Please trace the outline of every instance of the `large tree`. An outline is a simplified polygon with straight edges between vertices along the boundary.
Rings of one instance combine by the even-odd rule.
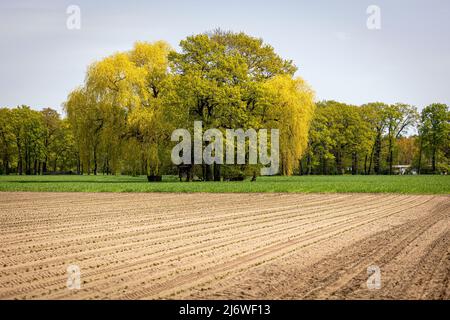
[[[7,108],[0,108],[0,150],[2,166],[0,169],[5,175],[10,173],[11,166],[15,152],[14,145],[14,135],[12,131],[13,128],[11,123],[12,119],[12,111]]]
[[[325,174],[332,173],[343,174],[346,167],[350,166],[352,174],[357,174],[361,157],[367,153],[368,147],[371,137],[368,123],[363,119],[361,108],[356,106],[346,104],[333,101],[322,101],[317,104],[317,108],[310,131],[309,148],[306,159],[307,172],[310,173],[312,166],[318,167],[320,173]],[[330,160],[335,160],[332,167]]]
[[[399,103],[387,106],[385,110],[386,132],[388,143],[388,153],[387,158],[389,166],[389,174],[393,173],[394,152],[393,152],[397,139],[401,137],[401,135],[405,133],[412,127],[416,124],[418,118],[418,114],[416,108],[406,104]]]
[[[444,104],[435,103],[428,106],[423,109],[421,115],[419,131],[421,148],[420,149],[421,155],[423,150],[431,157],[431,169],[434,174],[436,172],[439,154],[441,156],[448,167],[448,162],[450,139],[449,137],[450,133],[450,114],[449,107]],[[419,160],[419,171],[421,165]]]
[[[108,173],[119,172],[122,166],[121,161],[126,144],[134,144],[136,148],[135,156],[145,162],[144,170],[146,174],[159,174],[159,162],[158,149],[160,145],[164,145],[162,139],[167,139],[168,134],[164,130],[164,124],[162,118],[164,113],[162,93],[166,85],[168,74],[168,54],[171,48],[164,42],[147,43],[137,42],[131,51],[114,54],[91,65],[88,70],[84,86],[75,90],[70,94],[65,106],[70,121],[74,129],[76,139],[83,142],[78,144],[82,162],[88,173],[93,167],[93,173],[97,175],[100,165]]]
[[[25,174],[39,173],[39,167],[44,155],[44,148],[43,137],[45,133],[44,130],[43,118],[40,112],[33,110],[27,106],[21,106],[11,110],[11,131],[13,135],[18,154],[17,159],[17,170],[18,174],[27,173]]]
[[[286,175],[291,175],[298,164],[307,147],[308,137],[308,133],[315,108],[313,100],[314,95],[310,87],[300,78],[293,79],[287,75],[280,75],[272,78],[266,81],[264,85],[265,99],[259,103],[260,107],[260,114],[255,114],[259,121],[261,126],[269,128],[278,128],[280,131],[280,155],[281,174]]]
[[[183,116],[179,119],[187,125],[195,120],[202,121],[205,129],[214,127],[223,130],[230,128],[256,129],[263,128],[277,128],[281,130],[281,156],[283,173],[291,174],[305,148],[310,119],[314,108],[312,91],[303,80],[292,78],[296,68],[291,61],[284,60],[274,52],[273,48],[259,39],[240,33],[217,31],[188,37],[180,43],[181,53],[172,52],[169,56],[174,74],[175,90],[170,104],[177,105]],[[204,176],[205,180],[220,180],[220,166],[215,166],[214,175],[212,166],[204,165]]]
[[[57,135],[60,134],[61,126],[61,121],[60,116],[57,111],[50,108],[44,108],[41,112],[43,120],[44,130],[43,134],[44,158],[42,168],[43,173],[47,173],[47,167],[50,153],[53,151],[52,149],[54,146]],[[55,151],[55,156],[59,155]]]
[[[387,123],[387,114],[386,110],[389,106],[385,104],[380,102],[372,102],[374,103],[369,103],[362,106],[363,112],[363,117],[369,125],[369,129],[372,137],[372,146],[369,157],[369,164],[367,174],[371,174],[372,163],[376,174],[380,174],[382,170],[381,157],[382,153],[382,149],[383,135],[386,129]]]

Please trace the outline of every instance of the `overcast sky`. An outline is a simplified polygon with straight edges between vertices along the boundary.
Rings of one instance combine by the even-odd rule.
[[[382,101],[388,103],[402,102],[415,105],[419,108],[434,102],[450,103],[450,0],[415,1],[399,0],[281,1],[232,0],[222,1],[110,1],[98,1],[0,0],[0,106],[29,105],[36,109],[51,107],[60,110],[69,92],[83,82],[87,66],[94,61],[118,51],[129,50],[137,40],[144,41],[167,40],[177,51],[179,41],[190,35],[218,28],[243,32],[265,39],[283,58],[292,59],[299,68],[298,75],[308,81],[315,91],[318,100],[332,99],[348,103],[361,104],[372,101]],[[69,30],[66,25],[68,16],[66,12],[68,5],[78,5],[81,10],[81,30]],[[369,30],[366,23],[369,16],[366,12],[368,5],[377,5],[381,10],[381,30]]]

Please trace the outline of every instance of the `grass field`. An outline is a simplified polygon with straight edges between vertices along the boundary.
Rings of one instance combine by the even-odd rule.
[[[9,176],[0,176],[0,191],[33,191],[56,192],[213,192],[217,193],[224,192],[295,192],[310,193],[314,192],[329,193],[391,193],[414,194],[450,194],[450,176],[323,176],[259,177],[255,183],[248,180],[241,182],[179,182],[176,176],[163,176],[163,182],[155,183],[149,183],[144,176],[137,177],[125,176],[20,176],[11,175]]]

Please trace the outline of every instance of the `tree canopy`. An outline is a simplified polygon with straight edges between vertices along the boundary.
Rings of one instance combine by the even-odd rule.
[[[204,130],[215,128],[224,134],[227,129],[279,129],[280,174],[393,174],[396,165],[406,165],[423,172],[447,172],[449,168],[449,111],[447,105],[438,103],[425,107],[419,115],[415,106],[399,103],[390,105],[380,102],[373,102],[358,106],[332,101],[315,102],[314,90],[298,74],[298,70],[292,61],[277,54],[274,48],[260,39],[241,33],[216,30],[190,36],[180,42],[178,51],[173,50],[166,42],[136,42],[131,50],[115,53],[91,64],[87,70],[84,83],[70,92],[63,107],[67,117],[63,118],[54,110],[48,107],[38,112],[27,106],[12,108],[0,108],[0,173],[33,174],[70,171],[87,174],[124,174],[156,176],[176,173],[177,169],[170,159],[172,146],[171,133],[178,128],[185,128],[192,132],[194,121],[202,121]],[[215,163],[199,165],[190,168],[190,177],[201,176],[205,180],[221,180],[227,176],[255,174],[256,166],[247,164],[232,165]],[[248,160],[250,146],[247,141],[246,157]]]
[[[106,163],[109,171],[114,172],[123,171],[141,173],[143,167],[146,175],[158,175],[164,166],[171,166],[167,158],[171,131],[177,127],[191,128],[193,121],[202,121],[205,129],[212,128],[223,130],[228,128],[281,129],[281,161],[283,174],[292,174],[306,146],[308,129],[314,110],[314,93],[303,79],[294,77],[296,68],[291,61],[285,60],[276,54],[273,48],[259,39],[240,33],[217,31],[191,36],[180,42],[181,52],[175,52],[164,42],[147,43],[137,42],[131,51],[117,53],[93,64],[89,67],[84,85],[71,93],[65,105],[69,121],[73,126],[83,167],[96,174],[100,163]],[[215,170],[207,166],[205,179],[220,175],[220,168],[215,165]]]

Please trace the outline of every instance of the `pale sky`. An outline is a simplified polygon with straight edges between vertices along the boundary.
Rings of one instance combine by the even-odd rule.
[[[187,36],[219,28],[226,30],[239,31],[264,39],[284,58],[293,60],[299,69],[297,74],[305,79],[314,89],[318,100],[329,99],[355,104],[377,101],[389,103],[402,102],[414,105],[420,109],[433,102],[450,103],[450,0],[413,1],[409,0],[373,0],[263,1],[259,0],[195,1],[132,1],[36,0],[0,0],[0,107],[27,104],[36,109],[51,107],[61,111],[61,105],[71,90],[82,84],[87,66],[91,63],[115,52],[131,49],[135,41],[147,41],[166,40],[177,50],[179,41]],[[81,30],[69,30],[66,25],[67,16],[66,10],[69,5],[78,5],[81,11]],[[368,5],[377,5],[381,10],[381,30],[368,30],[366,23],[369,16],[366,12]]]

